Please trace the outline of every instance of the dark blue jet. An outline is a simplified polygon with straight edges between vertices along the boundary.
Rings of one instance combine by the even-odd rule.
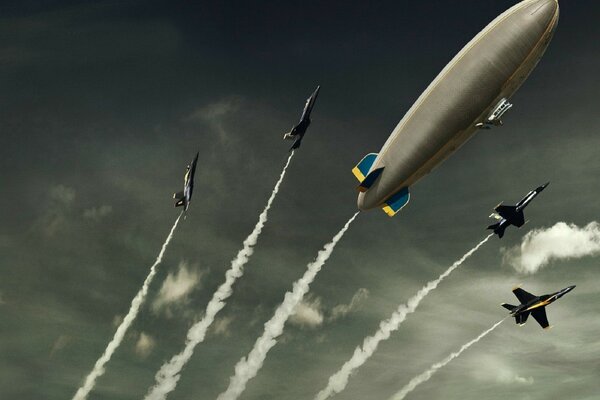
[[[521,200],[514,206],[509,206],[500,204],[494,209],[494,213],[489,216],[492,218],[496,218],[499,222],[488,226],[487,229],[490,229],[502,239],[506,228],[511,225],[518,227],[520,227],[525,224],[523,209],[542,191],[549,185],[549,181],[543,185],[531,191]]]
[[[194,182],[195,172],[199,155],[198,152],[195,157],[192,161],[186,168],[186,172],[184,178],[184,190],[174,194],[173,197],[176,201],[175,203],[175,207],[179,207],[183,206],[186,212],[191,201],[194,186]]]
[[[291,151],[296,149],[300,147],[303,138],[311,122],[310,116],[318,95],[321,86],[317,86],[316,90],[312,94],[307,100],[301,117],[299,123],[292,128],[290,132],[289,132],[284,135],[284,139],[295,140],[290,150]]]
[[[517,306],[509,304],[503,303],[501,305],[510,311],[510,315],[514,317],[517,324],[524,325],[530,313],[534,319],[545,329],[549,328],[549,324],[546,316],[545,307],[563,296],[575,288],[576,286],[572,285],[557,292],[540,296],[536,296],[518,287],[512,290],[513,292],[520,302],[521,304]]]

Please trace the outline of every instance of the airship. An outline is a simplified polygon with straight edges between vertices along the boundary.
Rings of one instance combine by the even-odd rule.
[[[545,52],[552,38],[558,23],[559,9],[557,0],[524,0],[509,9],[495,19],[469,42],[448,64],[421,95],[398,124],[379,152],[368,154],[351,170],[359,181],[358,209],[363,210],[382,208],[389,216],[393,216],[408,203],[410,196],[409,188],[426,175],[463,145],[478,130],[502,126],[502,118],[512,106],[509,100],[530,74]]]

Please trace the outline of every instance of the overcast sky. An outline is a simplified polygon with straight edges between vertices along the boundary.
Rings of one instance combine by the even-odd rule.
[[[356,211],[356,182],[350,170],[366,153],[378,151],[406,111],[448,61],[491,20],[515,3],[506,0],[414,1],[295,2],[9,1],[0,3],[0,337],[0,395],[1,399],[70,399],[104,349],[144,279],[178,213],[172,206],[172,193],[180,190],[186,164],[200,151],[194,199],[186,219],[181,222],[138,317],[89,398],[95,400],[142,399],[161,364],[182,348],[187,329],[198,319],[244,239],[250,233],[287,158],[289,143],[280,139],[299,118],[305,99],[319,83],[322,88],[307,136],[291,164],[255,252],[226,307],[184,371],[172,399],[212,399],[225,389],[236,362],[246,355],[284,295],[319,250]],[[600,5],[593,0],[562,1],[558,29],[543,60],[515,96],[503,128],[478,133],[459,151],[411,189],[411,203],[392,220],[379,209],[360,214],[316,280],[299,313],[287,323],[283,336],[241,398],[311,400],[368,334],[399,305],[485,237],[490,210],[501,201],[511,204],[542,182],[552,182],[527,210],[528,223],[520,230],[510,229],[502,240],[494,238],[444,282],[352,378],[339,399],[387,399],[412,378],[507,315],[499,303],[516,301],[510,291],[516,283],[536,294],[549,293],[575,283],[577,288],[547,309],[552,330],[545,332],[533,320],[520,329],[510,319],[408,397],[412,399],[500,399],[597,398],[600,391],[599,286],[597,259],[590,257],[553,262],[533,275],[520,274],[503,260],[504,250],[519,244],[525,232],[564,221],[582,226],[599,218],[600,122],[598,111],[600,56],[598,50]]]

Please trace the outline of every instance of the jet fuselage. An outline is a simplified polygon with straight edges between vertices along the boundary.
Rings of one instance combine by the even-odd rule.
[[[542,328],[546,329],[550,327],[546,314],[545,309],[546,306],[552,303],[574,289],[576,285],[572,285],[554,293],[538,296],[536,296],[518,287],[512,290],[519,301],[519,305],[513,305],[505,303],[502,304],[503,307],[509,310],[511,316],[515,317],[515,322],[519,325],[524,325],[530,315],[539,323]]]

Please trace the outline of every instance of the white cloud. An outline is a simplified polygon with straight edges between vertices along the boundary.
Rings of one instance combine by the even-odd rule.
[[[135,352],[138,356],[142,358],[146,358],[150,354],[154,348],[156,344],[155,340],[149,335],[143,332],[139,336],[134,348]]]
[[[368,297],[369,293],[367,289],[359,288],[354,294],[349,303],[345,304],[339,304],[333,307],[329,313],[327,311],[322,305],[321,298],[314,296],[309,296],[298,304],[289,320],[290,323],[303,328],[315,328],[320,326],[325,322],[331,322],[343,317],[359,308],[362,302]],[[325,316],[327,313],[329,316]]]
[[[72,204],[75,198],[75,189],[63,185],[57,185],[50,188],[48,195],[45,212],[41,216],[37,223],[39,227],[38,230],[48,236],[53,236],[56,234],[67,225],[67,218]]]
[[[300,302],[295,308],[294,313],[290,316],[289,323],[305,328],[315,328],[323,324],[324,318],[322,310],[320,297],[310,297]]]
[[[93,207],[89,209],[84,210],[83,215],[84,218],[89,219],[96,221],[98,221],[103,218],[110,214],[112,211],[112,206],[108,205],[102,205],[98,207]]]
[[[331,321],[341,318],[345,317],[346,315],[360,307],[361,303],[368,298],[369,294],[368,290],[364,288],[360,288],[353,296],[351,300],[348,304],[341,304],[337,305],[332,309],[330,317],[328,319]]]
[[[152,304],[152,308],[155,312],[166,311],[167,315],[171,314],[170,306],[181,303],[187,302],[189,293],[200,283],[203,274],[194,269],[190,269],[186,261],[181,261],[176,273],[169,273],[162,285],[157,297]]]
[[[241,99],[238,97],[233,96],[206,105],[197,109],[190,115],[189,119],[199,119],[208,122],[215,122],[220,120],[224,117],[238,109],[240,105]]]
[[[560,222],[547,229],[536,229],[527,233],[523,238],[521,245],[504,251],[504,261],[513,266],[518,272],[532,274],[555,260],[578,258],[600,254],[600,224],[594,221],[581,228],[574,224],[568,224],[564,222]]]
[[[211,334],[218,336],[223,336],[228,337],[231,333],[230,326],[234,318],[230,316],[225,317],[217,318],[211,327]]]
[[[498,357],[490,355],[480,355],[471,362],[475,365],[470,369],[475,379],[488,382],[494,382],[499,384],[512,385],[530,385],[534,383],[534,378],[531,376],[525,377],[520,375],[506,362]]]
[[[50,198],[60,203],[67,205],[73,202],[75,198],[75,191],[74,189],[61,184],[55,186],[50,189]]]
[[[58,352],[65,348],[69,341],[70,341],[70,337],[65,335],[60,335],[55,341],[53,344],[49,357],[51,358]]]
[[[192,121],[197,120],[209,124],[214,130],[218,134],[219,138],[222,142],[229,142],[229,137],[225,128],[224,124],[228,116],[239,109],[241,102],[241,98],[237,96],[232,96],[209,104],[199,108],[192,113],[187,119]]]
[[[123,320],[123,315],[119,314],[113,317],[112,323],[113,327],[116,327],[120,325]]]

